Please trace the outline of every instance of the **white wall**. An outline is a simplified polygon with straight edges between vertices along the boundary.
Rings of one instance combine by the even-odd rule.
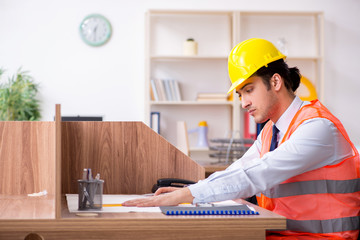
[[[184,9],[217,10],[258,10],[323,11],[325,19],[325,104],[344,124],[352,140],[358,145],[360,144],[360,130],[357,126],[360,118],[360,112],[357,103],[360,103],[360,82],[356,74],[360,64],[360,14],[360,2],[356,0],[254,0],[250,1],[238,0],[224,0],[220,1],[210,0],[138,0],[132,1],[116,0],[0,0],[0,67],[7,69],[7,74],[13,74],[21,65],[24,70],[28,70],[40,85],[40,94],[43,120],[48,121],[53,120],[55,104],[61,103],[63,115],[103,115],[106,121],[144,120],[144,97],[144,14],[147,9]],[[85,16],[92,13],[100,13],[109,19],[113,28],[113,36],[105,46],[95,48],[88,46],[81,40],[78,32],[79,24]],[[6,80],[7,76],[3,76],[2,82]]]

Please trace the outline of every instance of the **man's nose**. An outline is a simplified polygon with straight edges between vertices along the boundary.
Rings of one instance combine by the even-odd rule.
[[[250,103],[250,102],[246,97],[242,97],[241,101],[242,107],[243,108],[245,109],[249,107]]]

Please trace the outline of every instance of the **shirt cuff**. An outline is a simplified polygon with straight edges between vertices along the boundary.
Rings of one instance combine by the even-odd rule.
[[[189,186],[188,187],[188,188],[194,198],[193,200],[193,204],[205,202],[209,202],[206,200],[211,196],[213,195],[210,188],[209,189],[207,180],[202,180],[197,183]]]

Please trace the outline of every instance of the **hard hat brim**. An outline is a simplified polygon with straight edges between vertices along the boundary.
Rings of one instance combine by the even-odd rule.
[[[234,89],[241,88],[246,84],[247,80],[248,79],[240,79],[238,80],[232,84],[232,85],[228,91],[227,94],[230,94]]]

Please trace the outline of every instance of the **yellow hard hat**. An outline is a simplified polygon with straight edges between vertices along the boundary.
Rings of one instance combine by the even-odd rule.
[[[286,58],[272,43],[264,39],[257,38],[253,38],[244,41],[235,46],[230,53],[228,59],[228,69],[229,75],[232,85],[229,90],[228,93],[239,87],[242,88],[248,78],[259,69],[264,66],[272,62],[277,60]]]

